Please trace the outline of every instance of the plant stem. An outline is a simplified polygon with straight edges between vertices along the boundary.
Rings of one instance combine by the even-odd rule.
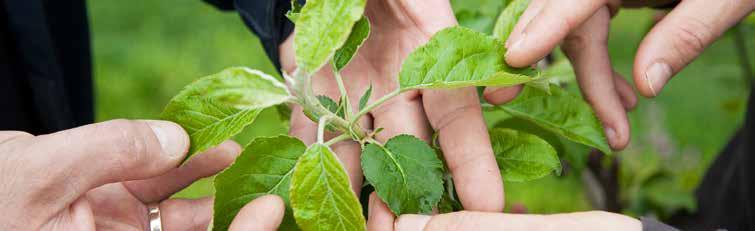
[[[362,139],[368,136],[367,132],[357,125],[352,125],[347,121],[339,117],[324,107],[317,99],[312,90],[310,76],[306,73],[297,69],[293,75],[295,84],[292,89],[298,99],[298,103],[307,111],[319,117],[328,116],[332,116],[329,120],[330,125],[340,132],[347,134],[353,134],[357,139]]]
[[[341,75],[339,71],[334,69],[334,74],[341,96],[341,98],[346,107],[345,110],[344,116],[347,121],[351,118],[353,112],[352,109],[348,95],[348,93],[343,82],[342,76]]]
[[[342,134],[336,137],[331,139],[324,143],[325,145],[330,146],[338,142],[346,140],[351,138],[351,136],[347,134]]]
[[[351,126],[355,125],[358,120],[363,116],[378,106],[384,103],[388,100],[394,97],[399,95],[402,91],[399,89],[397,89],[392,92],[388,94],[385,95],[376,101],[366,106],[357,114],[351,119],[350,124]]]
[[[328,120],[332,118],[330,115],[326,115],[321,117],[318,123],[317,138],[317,142],[320,143],[324,143],[324,136],[325,128],[328,122]]]

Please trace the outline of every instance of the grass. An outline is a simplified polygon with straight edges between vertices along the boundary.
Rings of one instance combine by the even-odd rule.
[[[276,73],[255,37],[247,30],[236,13],[223,13],[200,1],[165,0],[161,1],[135,0],[127,2],[89,0],[89,10],[92,31],[95,69],[96,117],[98,121],[120,118],[142,119],[157,117],[168,100],[184,86],[199,77],[214,73],[230,66],[247,66],[270,73]],[[629,115],[632,121],[632,146],[618,155],[622,158],[634,158],[648,153],[664,156],[659,161],[668,163],[678,161],[687,162],[691,170],[680,172],[676,182],[689,191],[696,185],[705,169],[736,129],[740,126],[749,88],[743,82],[732,39],[728,37],[716,43],[696,61],[675,77],[661,95],[655,99],[641,99],[638,108]],[[531,212],[546,213],[589,209],[577,176],[545,178],[531,183],[507,184],[507,204],[525,204]],[[650,10],[625,10],[613,21],[609,46],[611,58],[616,70],[625,76],[630,76],[635,51],[650,22]],[[286,131],[286,126],[279,121],[274,111],[266,111],[253,126],[237,138],[242,145],[257,136],[278,134]],[[212,194],[211,180],[202,180],[176,196],[183,197],[198,197]],[[744,28],[750,57],[755,57],[755,24],[749,24]],[[636,198],[637,195],[625,195],[624,198]]]

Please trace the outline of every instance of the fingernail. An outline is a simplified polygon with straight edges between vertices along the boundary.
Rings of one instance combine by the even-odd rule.
[[[162,153],[168,156],[172,159],[182,157],[187,152],[189,143],[187,133],[178,125],[171,122],[150,120],[146,122],[159,142],[162,149]]]
[[[613,141],[616,140],[616,133],[614,129],[610,127],[605,127],[604,130],[606,136],[609,144]]]
[[[656,62],[649,66],[645,73],[645,79],[648,85],[653,96],[657,96],[657,95],[670,78],[672,74],[672,69],[668,64],[661,62]]]
[[[432,216],[422,215],[401,215],[395,225],[394,230],[399,231],[421,231],[425,229],[425,227],[430,220]]]
[[[523,32],[509,47],[508,45],[508,49],[505,55],[506,56],[508,56],[511,52],[516,51],[522,48],[524,42],[526,37],[526,33]]]

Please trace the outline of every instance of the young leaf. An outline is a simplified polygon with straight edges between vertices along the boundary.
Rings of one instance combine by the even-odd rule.
[[[236,159],[232,165],[217,176],[214,181],[215,190],[213,230],[226,230],[240,209],[249,202],[263,195],[274,194],[282,197],[287,207],[280,229],[285,230],[298,230],[289,205],[289,190],[291,177],[295,165],[298,159],[306,150],[304,143],[296,138],[285,136],[278,136],[274,137],[264,137],[253,140]]]
[[[425,88],[453,88],[473,86],[510,86],[528,82],[532,80],[535,72],[531,69],[515,69],[505,64],[504,59],[505,49],[502,42],[484,34],[460,27],[449,27],[435,34],[429,42],[412,52],[403,63],[399,76],[399,83],[402,90]]]
[[[256,70],[235,67],[227,69],[219,73],[199,79],[186,87],[170,101],[162,113],[161,118],[175,122],[182,126],[189,134],[191,142],[189,156],[219,144],[240,132],[243,128],[252,123],[261,110],[268,107],[283,103],[291,97],[286,87],[273,77]]]
[[[352,28],[357,21],[361,19],[366,4],[366,0],[309,0],[301,10],[296,22],[297,25],[295,33],[294,42],[296,61],[299,67],[308,73],[314,73],[333,57],[334,53],[344,44],[351,33]]]
[[[384,147],[376,144],[370,144],[366,145],[361,156],[362,169],[367,180],[374,186],[378,196],[387,203],[388,207],[397,215],[406,214],[429,214],[439,201],[444,192],[443,183],[443,164],[438,158],[434,150],[422,140],[409,135],[399,135],[386,142]]]
[[[296,24],[297,21],[301,10],[302,6],[297,0],[291,0],[291,8],[285,15],[289,20],[295,24]]]
[[[564,90],[551,84],[550,95],[545,92],[529,86],[526,86],[520,95],[510,103],[496,107],[501,109],[515,117],[530,121],[543,128],[568,139],[572,141],[596,148],[609,155],[611,151],[603,131],[603,127],[588,104],[581,99],[573,96]]]
[[[372,93],[372,86],[371,84],[364,94],[360,97],[359,106],[359,110],[361,110],[365,107],[366,107],[368,103]]]
[[[290,197],[296,221],[300,228],[305,231],[324,230],[343,230],[352,231],[365,230],[365,219],[362,213],[362,209],[358,199],[352,190],[349,182],[349,178],[340,162],[332,151],[326,146],[322,144],[312,144],[300,158],[294,170],[290,191]]]
[[[508,4],[498,17],[495,25],[493,31],[493,36],[503,41],[507,40],[510,34],[517,23],[520,17],[526,9],[529,4],[530,0],[514,0],[509,4]]]
[[[440,213],[447,213],[465,210],[462,205],[458,198],[455,188],[452,176],[448,173],[444,173],[445,177],[445,190],[443,195],[437,207]]]
[[[497,163],[501,171],[502,178],[506,181],[515,182],[527,181],[537,179],[546,176],[555,171],[560,173],[561,169],[561,164],[554,148],[544,140],[536,136],[531,134],[509,129],[492,129],[490,132],[490,137]]]
[[[333,58],[333,64],[335,68],[335,71],[339,71],[343,69],[351,60],[368,37],[370,32],[370,23],[368,19],[363,16],[360,20],[355,23],[352,29],[351,33],[346,41],[341,48],[336,51]]]

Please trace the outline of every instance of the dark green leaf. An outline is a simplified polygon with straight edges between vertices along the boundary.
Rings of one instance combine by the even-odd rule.
[[[409,135],[400,135],[390,139],[384,147],[377,144],[370,144],[366,145],[361,156],[362,169],[366,178],[375,188],[378,195],[396,215],[421,213],[429,214],[439,201],[444,191],[443,186],[443,164],[438,158],[434,150],[422,140]]]
[[[368,103],[372,93],[372,86],[371,84],[364,94],[360,97],[359,106],[359,110],[361,110],[365,107],[366,107]]]
[[[532,80],[535,73],[532,69],[515,69],[505,64],[504,59],[505,49],[501,41],[472,30],[460,27],[452,27],[443,30],[434,35],[431,40],[411,53],[404,62],[399,75],[399,83],[402,90],[425,88],[453,88],[473,86],[511,86],[528,82]]]
[[[297,23],[294,40],[294,45],[298,67],[309,73],[314,73],[332,58],[335,53],[346,41],[351,33],[352,28],[357,21],[361,19],[366,4],[366,0],[309,0],[301,10],[296,22]]]
[[[326,146],[322,144],[313,144],[300,158],[296,165],[291,183],[290,196],[296,222],[302,230],[308,231],[323,230],[327,231],[336,230],[356,231],[365,230],[365,219],[362,213],[362,209],[358,199],[352,190],[347,173],[333,152]]]
[[[366,17],[362,17],[360,20],[355,23],[352,29],[351,33],[346,41],[341,48],[337,50],[333,58],[333,64],[335,68],[335,71],[341,71],[351,60],[357,52],[361,46],[368,37],[370,32],[370,22]]]
[[[287,208],[283,222],[280,228],[284,230],[291,230],[298,229],[294,220],[292,211],[289,206],[289,190],[291,177],[295,165],[299,157],[305,152],[306,148],[303,142],[295,138],[286,136],[257,138],[248,145],[232,165],[217,176],[214,182],[215,190],[213,230],[226,230],[240,209],[249,202],[262,195],[274,194],[283,198]]]
[[[262,109],[285,102],[291,98],[290,94],[285,86],[273,77],[258,71],[245,68],[229,68],[219,73],[199,79],[186,87],[170,101],[162,113],[161,118],[175,122],[182,126],[190,136],[191,142],[189,156],[219,144],[240,132],[248,125],[252,123]]]
[[[539,126],[530,121],[518,118],[510,118],[503,121],[496,123],[494,127],[497,128],[508,128],[532,134],[537,136],[547,141],[557,152],[560,157],[568,162],[570,167],[579,173],[583,170],[586,165],[588,156],[591,150],[592,149],[584,145],[573,142]]]
[[[603,132],[603,127],[588,104],[581,99],[573,96],[559,87],[551,85],[551,93],[550,95],[545,92],[529,86],[526,86],[520,95],[510,103],[497,107],[515,117],[530,121],[543,128],[568,139],[572,141],[596,148],[606,153],[612,153]]]
[[[555,171],[560,173],[561,169],[561,164],[554,148],[544,140],[534,135],[514,130],[497,128],[490,131],[490,138],[494,153],[503,178],[506,181],[519,182],[532,180],[544,177]]]

